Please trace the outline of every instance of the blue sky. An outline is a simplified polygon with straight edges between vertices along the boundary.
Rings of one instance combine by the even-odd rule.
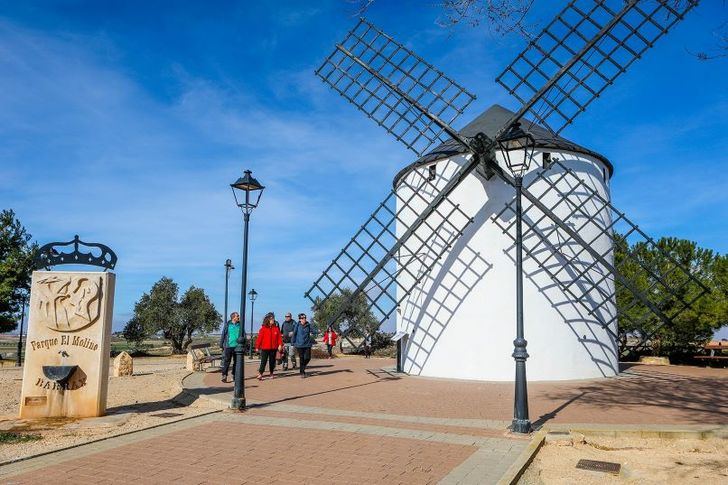
[[[266,187],[260,208],[251,215],[250,285],[257,290],[256,321],[266,311],[310,311],[303,293],[389,190],[392,178],[414,156],[320,82],[312,72],[354,23],[352,4],[342,0],[254,2],[68,1],[0,2],[0,208],[13,208],[37,241],[67,240],[77,233],[85,240],[107,243],[118,253],[115,329],[130,317],[134,302],[163,275],[174,278],[183,290],[192,284],[206,289],[222,312],[225,258],[232,258],[237,268],[231,279],[231,303],[237,307],[239,299],[242,221],[228,186],[248,167]],[[584,113],[563,135],[608,157],[614,163],[613,202],[655,237],[666,235],[688,238],[722,253],[728,249],[728,188],[726,60],[700,62],[687,53],[716,44],[711,30],[727,15],[722,2],[705,1]],[[368,18],[459,81],[478,97],[456,128],[496,102],[516,109],[517,105],[493,80],[524,45],[519,38],[495,38],[485,29],[444,30],[435,23],[441,12],[432,2],[379,0],[369,11]],[[540,1],[531,20],[549,19],[557,9],[556,2]]]

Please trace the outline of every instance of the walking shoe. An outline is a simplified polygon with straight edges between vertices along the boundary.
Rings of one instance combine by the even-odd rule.
[[[270,374],[268,378],[270,379],[274,379],[276,377],[272,374]]]
[[[257,377],[258,380],[261,381],[263,380],[263,378],[262,374],[259,374]]]
[[[222,376],[221,381],[221,382],[226,383],[227,383],[227,376]]]

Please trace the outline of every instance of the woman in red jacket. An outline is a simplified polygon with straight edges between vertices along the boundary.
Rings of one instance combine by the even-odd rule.
[[[260,353],[261,362],[259,368],[258,380],[262,380],[266,366],[266,362],[269,364],[270,374],[272,380],[275,366],[276,351],[282,351],[283,346],[282,337],[279,328],[274,324],[275,320],[273,312],[269,312],[264,318],[256,340],[255,347]]]
[[[324,335],[324,342],[327,346],[328,356],[329,359],[333,357],[332,353],[332,349],[335,347],[336,341],[338,337],[335,331],[332,326],[329,326],[327,330]]]

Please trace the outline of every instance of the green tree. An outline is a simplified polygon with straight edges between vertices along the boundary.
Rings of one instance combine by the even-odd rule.
[[[179,316],[181,323],[181,328],[183,331],[179,335],[184,337],[183,347],[185,350],[192,340],[192,336],[194,332],[210,332],[219,328],[222,316],[216,309],[202,288],[192,286],[185,292],[179,305]]]
[[[332,322],[341,309],[351,297],[352,291],[344,288],[340,293],[332,295],[324,301],[317,297],[312,309],[314,313],[314,322],[322,333],[330,323],[339,334],[346,329],[352,337],[360,337],[373,332],[379,327],[379,322],[370,310],[367,299],[363,293],[359,293],[337,318]]]
[[[662,322],[654,312],[637,299],[626,289],[618,285],[617,294],[618,308],[626,309],[619,320],[620,333],[636,335],[641,337],[654,334],[650,339],[654,354],[671,354],[692,353],[705,344],[717,330],[728,323],[728,255],[720,255],[711,250],[699,247],[692,241],[674,238],[663,238],[656,242],[657,249],[642,242],[630,246],[619,236],[615,245],[615,259],[623,275],[637,288],[658,306],[659,310],[672,320],[672,324],[660,326]],[[711,290],[701,296],[701,288],[690,280],[684,272],[676,269],[675,263],[689,269]],[[683,301],[693,303],[684,310]],[[666,290],[666,286],[672,288],[676,296]]]
[[[29,294],[31,277],[33,269],[33,261],[38,248],[37,244],[30,242],[31,236],[22,225],[12,210],[3,210],[0,214],[0,332],[8,332],[14,330],[17,326],[21,311],[21,306],[25,296]]]
[[[135,305],[134,317],[143,328],[146,335],[151,335],[161,332],[166,339],[170,340],[174,353],[184,353],[191,342],[194,332],[209,332],[218,328],[222,317],[202,289],[191,286],[179,300],[179,286],[170,278],[164,277],[155,283],[149,293],[145,293]]]
[[[126,323],[122,333],[125,340],[137,351],[141,350],[143,347],[143,343],[150,335],[145,327],[137,318],[134,317]]]

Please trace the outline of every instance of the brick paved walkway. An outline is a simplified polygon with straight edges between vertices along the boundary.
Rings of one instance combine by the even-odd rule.
[[[5,483],[118,483],[122,482],[199,484],[204,483],[296,483],[337,484],[346,483],[489,483],[497,481],[529,441],[487,437],[321,420],[274,417],[255,409],[242,414],[220,413],[72,449],[0,468],[0,479]]]
[[[271,381],[257,382],[252,366],[247,367],[246,393],[248,400],[263,403],[280,403],[372,413],[455,419],[479,419],[486,428],[510,422],[513,410],[513,383],[434,379],[403,376],[381,370],[393,365],[393,361],[384,359],[343,358],[313,361],[312,378],[301,380],[293,371]],[[677,366],[628,365],[618,377],[585,381],[547,382],[530,382],[528,389],[531,420],[538,423],[672,424],[728,424],[728,400],[717,397],[728,395],[728,370]],[[222,384],[217,374],[206,374],[203,382],[207,393],[229,393],[233,384]]]
[[[246,379],[246,392],[250,407],[245,413],[221,412],[107,440],[0,467],[1,483],[108,483],[115,482],[164,483],[476,483],[496,483],[530,441],[504,433],[512,408],[512,384],[457,381],[399,376],[384,369],[393,363],[387,359],[341,359],[314,361],[311,378],[301,379],[291,371],[271,380]],[[633,366],[618,378],[564,383],[530,383],[529,392],[532,419],[540,424],[564,423],[679,424],[728,423],[728,403],[716,397],[728,394],[728,373],[723,369]],[[220,383],[218,375],[197,373],[185,382],[196,394],[225,406],[229,402],[232,385]],[[253,376],[253,365],[247,365],[247,372]],[[291,457],[298,454],[304,458],[297,462]]]

